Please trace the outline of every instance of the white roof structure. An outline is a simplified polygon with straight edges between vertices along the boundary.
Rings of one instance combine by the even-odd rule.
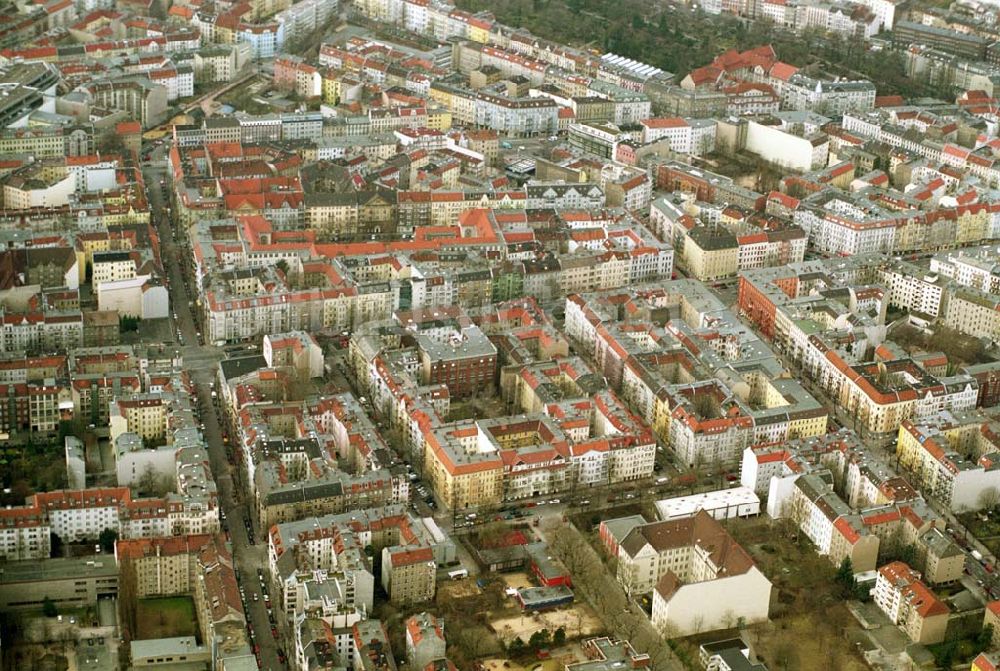
[[[741,486],[657,501],[655,505],[659,519],[664,521],[691,516],[703,509],[718,520],[734,517],[760,514],[760,499],[753,489]]]

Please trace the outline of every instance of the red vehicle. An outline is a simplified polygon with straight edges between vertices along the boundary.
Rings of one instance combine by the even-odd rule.
[[[992,573],[994,568],[992,564],[987,564],[983,566],[985,567],[984,568],[987,573]]]

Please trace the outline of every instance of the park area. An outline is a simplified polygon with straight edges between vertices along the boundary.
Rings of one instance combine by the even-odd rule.
[[[860,627],[849,611],[836,581],[836,568],[824,557],[819,556],[806,538],[799,533],[791,534],[771,523],[769,518],[762,517],[727,525],[728,530],[751,554],[761,571],[772,581],[773,587],[770,621],[747,628],[744,634],[759,658],[773,669],[797,669],[805,671],[835,668],[842,671],[862,671],[868,668],[854,644],[862,635]],[[685,644],[694,646],[701,641],[686,640]]]
[[[933,330],[924,331],[906,323],[898,322],[889,327],[888,339],[897,344],[910,353],[933,352],[942,352],[948,357],[949,363],[954,365],[982,363],[992,361],[993,357],[986,351],[983,341],[942,325],[933,326]]]
[[[198,636],[197,622],[193,600],[187,596],[176,596],[172,597],[139,599],[137,606],[136,613],[137,634],[136,639],[152,639],[185,636]]]

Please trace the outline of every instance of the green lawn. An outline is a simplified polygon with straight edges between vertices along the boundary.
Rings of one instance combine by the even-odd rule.
[[[178,596],[174,597],[150,598],[138,600],[136,615],[138,634],[136,639],[152,639],[185,636],[198,636],[198,630],[193,600],[188,596]]]

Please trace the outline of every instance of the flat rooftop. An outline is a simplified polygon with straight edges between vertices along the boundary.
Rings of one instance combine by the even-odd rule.
[[[0,584],[25,583],[91,577],[118,577],[118,568],[113,555],[95,555],[95,556],[75,558],[56,558],[39,561],[15,561],[0,564]]]

